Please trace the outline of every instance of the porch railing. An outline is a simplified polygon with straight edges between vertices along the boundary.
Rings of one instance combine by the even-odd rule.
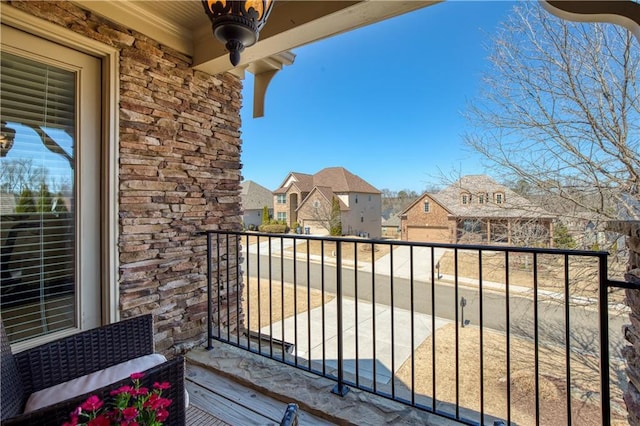
[[[468,424],[608,424],[617,417],[623,418],[620,390],[626,383],[619,354],[622,343],[621,325],[628,320],[617,289],[629,284],[608,279],[607,252],[492,246],[454,245],[300,235],[211,231],[207,234],[208,260],[208,299],[209,349],[213,338],[337,381],[332,392],[344,396],[351,386]]]

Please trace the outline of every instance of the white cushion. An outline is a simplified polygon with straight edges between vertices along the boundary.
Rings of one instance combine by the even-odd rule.
[[[127,378],[132,374],[138,372],[142,372],[166,361],[166,358],[160,354],[150,354],[124,362],[90,374],[44,389],[31,394],[26,404],[25,413],[63,401],[92,391]]]

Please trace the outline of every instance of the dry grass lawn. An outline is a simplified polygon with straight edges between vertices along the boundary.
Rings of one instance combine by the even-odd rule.
[[[575,296],[598,297],[598,275],[597,264],[593,258],[585,258],[571,257],[569,265],[569,290],[571,295]],[[538,255],[538,287],[542,290],[564,293],[564,264],[562,256],[550,255]],[[510,284],[525,287],[533,288],[532,254],[510,253],[508,269]],[[482,252],[483,280],[504,283],[506,273],[504,253],[496,252]],[[469,251],[459,250],[458,255],[458,276],[479,279],[479,257],[477,251]],[[440,260],[440,272],[447,275],[455,275],[455,260],[453,251],[447,251]],[[616,289],[609,293],[609,301],[623,303],[624,291]]]
[[[366,244],[359,242],[354,242],[348,241],[341,244],[342,255],[342,259],[348,261],[353,261],[357,258],[358,263],[370,263],[372,259],[377,260],[389,253],[391,247],[386,244],[374,244],[373,249],[371,244]],[[336,250],[336,243],[332,241],[305,240],[296,245],[296,256],[306,256],[307,252],[307,244],[309,244],[309,254],[320,256],[324,253],[324,257],[333,257]],[[290,253],[293,253],[293,248],[289,248],[285,250]]]
[[[484,395],[484,413],[505,419],[507,415],[506,335],[486,330],[483,334],[483,365],[480,369],[479,328],[474,327],[459,328],[459,405],[480,412],[480,371],[483,371]],[[512,336],[510,340],[511,388],[511,420],[520,425],[535,425],[534,342]],[[566,385],[564,348],[539,347],[539,363],[540,425],[566,425]],[[591,356],[572,354],[571,361],[572,403],[572,424],[600,426],[599,401],[591,396],[599,393],[598,368],[598,359]],[[450,323],[436,331],[436,400],[455,403],[456,398],[455,325]],[[432,337],[428,337],[415,351],[416,394],[432,396]],[[408,387],[411,382],[411,357],[398,370],[397,376]],[[612,376],[612,400],[620,402],[622,397],[620,389],[616,384],[617,377]],[[614,424],[626,424],[619,413]]]
[[[322,292],[313,288],[309,293],[306,288],[299,287],[295,288],[294,284],[285,283],[283,287],[280,282],[272,281],[270,294],[269,280],[261,279],[259,287],[257,278],[250,278],[248,283],[244,287],[242,307],[245,317],[245,324],[247,315],[249,311],[249,328],[254,331],[279,321],[307,311],[307,310],[322,306],[323,302]],[[330,302],[336,295],[325,292],[324,303]]]

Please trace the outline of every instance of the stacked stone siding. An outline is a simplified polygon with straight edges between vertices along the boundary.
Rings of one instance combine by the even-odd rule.
[[[212,76],[192,70],[190,58],[143,35],[101,18],[67,1],[9,1],[12,6],[119,49],[120,53],[120,74],[118,194],[119,238],[119,283],[120,298],[119,307],[122,319],[150,312],[155,314],[156,349],[173,356],[205,340],[206,332],[206,238],[194,234],[203,230],[241,230],[240,195],[241,170],[240,159],[241,144],[240,133],[241,81],[230,74]],[[233,256],[225,266],[234,272],[219,274],[230,282],[224,284],[223,307],[230,307],[220,315],[233,331],[239,324],[236,308],[240,287]]]
[[[623,331],[626,339],[631,345],[625,346],[622,352],[627,364],[627,377],[629,381],[624,397],[627,408],[629,424],[633,426],[640,425],[640,290],[634,289],[626,289],[626,299],[631,311],[629,315],[631,324],[627,325]],[[627,246],[629,250],[629,261],[625,277],[625,281],[640,288],[640,221],[629,221],[625,222],[611,222],[607,229],[627,236]]]

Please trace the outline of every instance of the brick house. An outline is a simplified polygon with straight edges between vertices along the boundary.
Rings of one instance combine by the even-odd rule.
[[[381,192],[358,176],[341,167],[328,167],[313,175],[291,172],[284,180],[280,187],[274,191],[274,214],[276,219],[286,221],[289,226],[293,226],[297,223],[304,228],[308,228],[310,233],[318,235],[328,235],[332,202],[335,197],[340,203],[340,217],[343,235],[352,235],[367,236],[371,238],[379,238],[381,234]]]
[[[465,243],[533,245],[542,244],[549,247],[553,240],[553,215],[485,175],[467,175],[438,193],[425,193],[401,212],[401,239],[407,241],[421,241],[447,243]]]

